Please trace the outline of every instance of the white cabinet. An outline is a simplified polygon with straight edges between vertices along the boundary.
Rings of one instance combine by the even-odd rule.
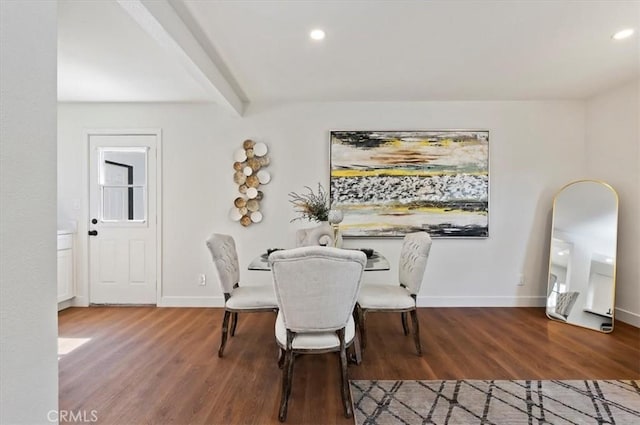
[[[63,234],[58,235],[57,250],[57,286],[58,302],[69,300],[74,297],[74,268],[73,245],[73,238],[72,234]]]

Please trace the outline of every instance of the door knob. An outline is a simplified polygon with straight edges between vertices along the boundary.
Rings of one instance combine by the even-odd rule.
[[[94,217],[91,221],[92,224],[97,224],[98,222],[99,221],[95,218]]]
[[[88,230],[88,235],[91,236],[96,236],[98,235],[98,231],[96,230],[90,230],[89,232]]]

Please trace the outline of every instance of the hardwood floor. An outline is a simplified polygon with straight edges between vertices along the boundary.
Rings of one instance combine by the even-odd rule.
[[[63,338],[91,338],[88,342],[60,358],[60,410],[95,412],[100,424],[262,424],[277,423],[281,378],[273,332],[275,315],[271,313],[240,314],[236,336],[228,341],[223,359],[217,357],[222,316],[222,309],[124,307],[108,308],[70,308],[59,314],[59,335]],[[547,320],[541,308],[421,308],[419,312],[424,357],[417,357],[411,336],[403,336],[399,314],[369,313],[367,323],[369,343],[361,366],[350,365],[350,379],[640,379],[640,329],[616,321],[613,334],[603,334]],[[354,420],[343,417],[339,388],[339,361],[335,354],[301,356],[296,361],[287,424],[352,424]]]

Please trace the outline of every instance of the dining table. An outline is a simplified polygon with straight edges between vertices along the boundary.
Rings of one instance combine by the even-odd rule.
[[[390,270],[390,265],[385,256],[375,250],[353,248],[355,250],[359,250],[364,252],[369,251],[370,255],[367,255],[367,262],[363,271],[383,271]],[[248,270],[255,271],[270,271],[271,269],[268,260],[268,253],[266,252],[253,259],[248,266]],[[276,249],[274,250],[270,250],[269,254],[280,249]],[[353,249],[351,248],[344,248],[347,249]]]
[[[351,249],[363,251],[367,256],[367,260],[364,271],[381,271],[390,270],[390,265],[387,259],[382,254],[375,250],[367,249],[345,248],[346,249]],[[268,258],[269,254],[281,249],[269,249],[268,251],[258,256],[252,260],[248,267],[248,270],[257,271],[269,271],[271,270]],[[360,333],[357,319],[356,322],[356,333],[354,339],[353,352],[347,356],[350,363],[360,364],[362,360],[362,349],[360,345]]]

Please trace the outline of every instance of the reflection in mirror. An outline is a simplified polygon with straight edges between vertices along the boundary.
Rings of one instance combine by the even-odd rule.
[[[556,196],[554,200],[546,313],[549,318],[605,332],[611,332],[613,328],[615,293],[615,268],[617,237],[618,198],[616,192],[606,183],[588,180],[584,180],[571,183],[563,188]]]

